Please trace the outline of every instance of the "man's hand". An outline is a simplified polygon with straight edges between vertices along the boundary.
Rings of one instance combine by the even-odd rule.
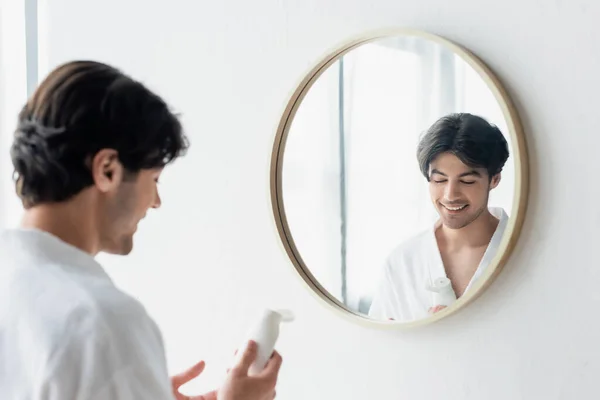
[[[171,378],[172,387],[174,396],[176,400],[217,400],[217,392],[215,391],[207,393],[203,395],[193,396],[188,396],[184,395],[179,392],[179,388],[190,381],[199,376],[203,371],[205,367],[205,361],[200,361],[200,362],[186,371]]]
[[[434,314],[446,308],[448,308],[444,305],[437,305],[437,306],[430,308],[429,311],[430,314]]]
[[[231,368],[223,385],[218,394],[218,400],[270,400],[274,399],[276,394],[275,389],[279,372],[282,362],[281,356],[275,352],[263,370],[259,374],[252,376],[248,376],[248,371],[257,354],[257,343],[250,341],[238,363]],[[211,398],[206,398],[206,400],[214,400]]]

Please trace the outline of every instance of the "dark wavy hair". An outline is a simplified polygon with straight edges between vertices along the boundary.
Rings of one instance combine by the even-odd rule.
[[[141,170],[163,167],[185,153],[188,147],[188,142],[178,118],[169,109],[163,100],[140,83],[125,75],[114,67],[94,61],[74,61],[60,66],[50,73],[22,109],[18,118],[18,124],[10,152],[12,160],[17,193],[26,209],[40,204],[66,201],[93,183],[89,163],[96,153],[103,149],[114,149],[127,172],[134,174]]]
[[[417,157],[422,174],[429,180],[429,167],[432,161],[439,155],[447,152],[455,155],[466,165],[473,168],[483,168],[487,170],[490,179],[501,172],[509,156],[508,144],[501,131],[481,117],[466,113],[456,113],[442,117],[429,128],[420,141],[417,151]]]

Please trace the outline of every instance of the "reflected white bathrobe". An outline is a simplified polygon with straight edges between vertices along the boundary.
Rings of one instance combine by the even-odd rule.
[[[17,230],[0,233],[0,400],[94,400],[173,399],[170,382],[167,371],[163,343],[158,329],[139,302],[117,289],[100,265],[89,255],[46,233],[33,230]]]
[[[434,301],[434,294],[426,288],[432,284],[434,279],[442,277],[447,277],[435,235],[436,225],[403,243],[394,250],[388,258],[382,272],[379,284],[369,311],[369,316],[374,319],[383,320],[393,319],[402,322],[408,322],[428,317],[430,308],[435,306]],[[508,221],[508,216],[502,208],[490,208],[490,212],[500,221],[478,267],[466,289],[465,294],[485,271],[497,253],[502,238]]]

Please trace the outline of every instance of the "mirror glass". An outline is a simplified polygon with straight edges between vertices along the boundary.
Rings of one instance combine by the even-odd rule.
[[[281,164],[280,199],[293,246],[311,280],[330,298],[345,308],[368,318],[409,322],[425,318],[453,304],[456,299],[465,295],[484,274],[496,256],[505,230],[513,212],[513,199],[517,182],[513,147],[503,109],[486,82],[474,68],[446,45],[421,36],[396,36],[378,39],[356,46],[328,66],[301,97],[289,124]]]

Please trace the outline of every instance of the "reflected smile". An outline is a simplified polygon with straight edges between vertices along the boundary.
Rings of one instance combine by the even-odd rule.
[[[442,205],[443,207],[452,212],[456,212],[464,210],[468,205],[468,204],[463,205],[459,206],[447,206],[443,204]]]

